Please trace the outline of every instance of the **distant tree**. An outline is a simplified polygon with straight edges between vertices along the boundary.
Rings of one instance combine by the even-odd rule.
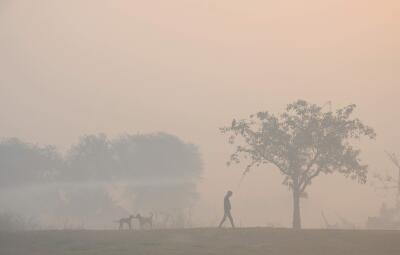
[[[89,218],[90,214],[97,213],[97,219],[102,212],[116,212],[115,208],[132,211],[133,209],[151,211],[157,210],[164,211],[186,208],[192,204],[197,197],[196,185],[202,169],[202,163],[200,155],[197,149],[194,145],[184,143],[177,137],[161,133],[162,134],[139,135],[124,135],[112,140],[108,139],[105,135],[89,135],[81,137],[79,143],[72,146],[66,155],[64,166],[57,180],[65,184],[61,186],[63,205],[61,210],[75,219],[80,217]],[[90,203],[83,205],[83,200],[90,201]]]
[[[396,169],[396,177],[394,177],[392,173],[384,173],[386,174],[376,173],[375,172],[374,178],[379,181],[379,184],[373,183],[373,186],[377,189],[381,189],[386,191],[391,190],[396,190],[396,206],[399,210],[400,208],[400,158],[394,153],[390,153],[386,151],[386,153],[390,161],[392,162]]]
[[[124,135],[112,141],[112,146],[115,152],[119,167],[120,176],[122,180],[129,181],[130,185],[127,186],[126,192],[134,194],[134,203],[135,207],[141,210],[180,211],[191,206],[197,198],[196,186],[201,174],[202,168],[202,162],[200,154],[196,146],[185,143],[177,137],[162,133],[157,134],[143,135]]]
[[[400,207],[400,161],[398,156],[394,153],[392,153],[386,152],[390,160],[394,165],[397,169],[397,181],[396,185],[397,191],[397,199],[396,204],[397,202],[397,207]]]
[[[62,158],[53,146],[47,146],[41,147],[36,145],[23,142],[16,138],[11,138],[0,141],[0,188],[17,188],[23,185],[29,185],[40,184],[54,180],[54,177],[60,168],[62,163]]]
[[[57,209],[59,217],[61,217],[71,225],[85,224],[87,226],[94,226],[102,221],[110,218],[114,214],[119,211],[114,202],[107,191],[107,187],[113,179],[118,177],[117,164],[112,146],[110,141],[105,134],[99,134],[97,135],[87,135],[81,136],[77,144],[72,145],[65,155],[64,162],[62,170],[57,177],[58,185],[58,198]]]
[[[373,129],[365,125],[358,119],[351,117],[356,105],[349,105],[334,112],[330,111],[324,111],[323,107],[300,100],[288,105],[285,112],[277,116],[266,111],[251,115],[249,119],[233,120],[231,126],[222,128],[220,132],[232,134],[229,139],[230,144],[238,144],[228,163],[239,163],[243,158],[250,160],[244,173],[248,172],[252,167],[267,164],[273,164],[284,177],[283,183],[291,189],[293,194],[293,228],[301,229],[300,198],[306,195],[306,188],[311,185],[312,181],[321,174],[329,174],[338,172],[361,183],[366,183],[368,167],[360,162],[360,150],[352,146],[351,140],[360,138],[364,136],[373,139],[376,135]],[[239,142],[237,138],[242,138]]]
[[[58,177],[59,181],[68,182],[85,182],[89,181],[93,182],[100,181],[109,181],[116,173],[116,162],[115,162],[113,149],[109,140],[103,133],[98,135],[86,135],[81,137],[78,143],[70,148],[65,157],[65,161],[63,170]]]

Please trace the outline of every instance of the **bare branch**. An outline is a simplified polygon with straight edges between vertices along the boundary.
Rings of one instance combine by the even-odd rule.
[[[392,162],[397,168],[400,168],[400,163],[398,158],[396,154],[394,153],[390,153],[386,151],[385,151],[389,158]]]

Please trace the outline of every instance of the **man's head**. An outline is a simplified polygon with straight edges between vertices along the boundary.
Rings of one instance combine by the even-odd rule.
[[[230,189],[227,193],[227,196],[230,197],[234,194],[233,193]]]

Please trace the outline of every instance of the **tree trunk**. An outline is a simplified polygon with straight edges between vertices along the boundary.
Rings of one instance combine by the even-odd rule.
[[[294,182],[293,189],[293,226],[292,224],[293,229],[301,229],[301,224],[300,205],[300,189],[298,183]]]

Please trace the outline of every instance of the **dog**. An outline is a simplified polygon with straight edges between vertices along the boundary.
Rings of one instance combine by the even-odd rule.
[[[140,229],[144,229],[144,228],[146,225],[152,229],[153,227],[153,214],[151,213],[152,214],[148,217],[141,216],[140,214],[137,214],[134,218],[138,219],[139,223]]]
[[[119,222],[119,230],[122,230],[124,225],[127,224],[130,231],[132,228],[132,219],[135,218],[133,215],[131,215],[127,218],[122,218],[116,221],[118,224]]]

